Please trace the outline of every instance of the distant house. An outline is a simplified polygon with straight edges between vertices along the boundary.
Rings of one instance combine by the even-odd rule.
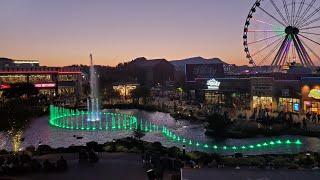
[[[131,75],[135,76],[136,77],[139,84],[149,86],[154,86],[154,85],[159,83],[164,85],[167,81],[170,81],[174,79],[174,73],[175,69],[173,65],[171,63],[164,59],[157,59],[147,60],[147,59],[143,57],[135,59],[127,64],[127,67]]]

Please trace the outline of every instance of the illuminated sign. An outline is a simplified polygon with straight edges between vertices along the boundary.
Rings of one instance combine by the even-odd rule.
[[[56,86],[55,83],[48,83],[46,84],[35,84],[34,86],[37,88],[51,88]]]
[[[312,89],[309,94],[308,97],[310,97],[316,99],[320,99],[320,90],[316,89]]]
[[[300,110],[300,105],[298,103],[294,103],[293,108],[295,112],[299,112]]]
[[[12,87],[10,85],[2,84],[1,86],[0,84],[0,89],[8,89]]]
[[[135,90],[137,87],[138,86],[134,84],[130,84],[128,85],[121,85],[113,86],[113,89],[121,94],[119,95],[121,96],[130,96],[133,90]]]
[[[222,84],[218,81],[214,79],[211,79],[207,81],[207,86],[209,90],[219,90],[220,84]]]
[[[217,63],[219,64],[186,64],[185,69],[186,80],[189,82],[194,82],[199,79],[199,80],[204,79],[209,80],[207,79],[224,77],[224,68],[222,63]]]

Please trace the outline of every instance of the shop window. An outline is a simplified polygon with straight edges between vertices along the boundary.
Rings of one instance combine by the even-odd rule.
[[[299,99],[289,98],[279,98],[279,111],[290,112],[299,112],[300,110],[300,101]]]
[[[76,75],[68,74],[66,75],[58,75],[58,81],[77,81],[77,76]]]
[[[205,95],[205,100],[207,104],[224,104],[225,102],[225,96],[223,94],[219,94],[212,92],[206,92]]]
[[[43,83],[52,82],[52,80],[51,75],[29,75],[29,82],[32,83]]]
[[[320,114],[320,102],[304,101],[304,111],[307,112]]]
[[[1,75],[0,78],[0,82],[8,84],[14,83],[18,83],[27,82],[27,76],[25,75]]]
[[[263,97],[253,96],[253,108],[256,109],[261,109],[272,110],[272,97]]]

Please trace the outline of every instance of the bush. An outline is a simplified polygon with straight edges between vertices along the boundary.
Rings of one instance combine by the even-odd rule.
[[[216,113],[211,115],[207,118],[208,126],[207,125],[208,132],[209,132],[214,135],[222,136],[226,133],[227,129],[227,127],[231,124],[231,120],[228,117],[227,113],[223,114],[225,115],[216,114]]]
[[[53,151],[53,150],[50,146],[46,145],[39,145],[37,149],[37,153],[41,155],[46,154],[52,153]]]

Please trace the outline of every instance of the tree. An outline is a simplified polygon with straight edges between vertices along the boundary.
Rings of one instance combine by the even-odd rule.
[[[150,93],[150,89],[146,87],[142,86],[138,87],[131,92],[131,97],[132,95],[133,100],[135,103],[138,102],[137,104],[139,104],[139,101],[141,97],[144,105],[145,103],[146,105],[146,100],[148,96],[149,98]]]
[[[224,135],[227,129],[227,128],[231,123],[231,121],[228,116],[226,112],[225,111],[224,115],[217,114],[217,113],[210,115],[207,119],[208,124],[207,129],[210,131],[212,131],[212,134],[217,135]]]
[[[3,96],[7,98],[19,98],[23,96],[30,97],[30,96],[34,96],[38,95],[39,91],[38,90],[33,84],[29,83],[16,83],[14,84],[10,84],[11,88],[7,89],[3,92]]]
[[[141,124],[139,124],[137,128],[137,130],[136,128],[133,132],[134,139],[135,138],[139,140],[143,137],[145,136],[145,134],[142,129],[141,126]]]
[[[107,87],[105,90],[104,94],[106,99],[108,100],[112,100],[120,97],[120,93],[112,88],[113,87]]]

